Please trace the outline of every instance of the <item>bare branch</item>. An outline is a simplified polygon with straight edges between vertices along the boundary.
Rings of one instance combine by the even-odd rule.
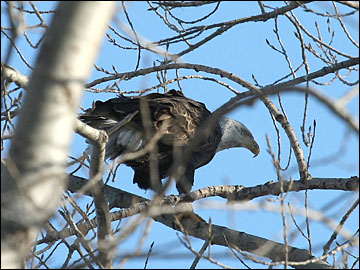
[[[275,261],[281,261],[285,260],[284,254],[284,245],[268,240],[241,232],[239,232],[220,226],[212,224],[212,230],[214,237],[211,244],[218,244],[216,245],[228,246],[228,244],[238,247],[241,250],[251,252],[257,255],[267,257]],[[154,216],[154,219],[176,230],[182,231],[181,229],[174,220],[175,217],[179,219],[185,232],[193,236],[204,240],[208,239],[209,224],[195,214],[189,213],[184,215],[179,216],[172,214],[163,214],[160,216]],[[289,247],[289,265],[295,265],[291,262],[300,262],[307,261],[307,263],[328,268],[328,265],[322,261],[311,257],[307,251],[294,248],[295,247]],[[80,185],[84,185],[87,180],[81,180]],[[117,190],[121,193],[120,194],[125,192]],[[70,185],[73,178],[70,179]],[[104,186],[106,192],[107,187]],[[311,180],[306,182],[306,183],[311,182]],[[76,181],[80,180],[78,177]],[[326,179],[322,182],[325,183]],[[224,234],[227,240],[226,242]]]

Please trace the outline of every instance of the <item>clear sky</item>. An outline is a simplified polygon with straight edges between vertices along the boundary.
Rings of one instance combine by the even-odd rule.
[[[279,48],[274,30],[274,19],[263,22],[250,22],[237,25],[194,51],[180,58],[181,62],[211,66],[233,73],[254,85],[253,74],[261,86],[270,84],[290,73],[288,65],[283,55],[271,49],[266,43],[266,39]],[[277,137],[273,122],[267,109],[262,102],[258,101],[252,106],[241,106],[227,116],[242,122],[250,129],[260,146],[261,151],[258,157],[252,159],[252,153],[244,149],[232,149],[218,153],[210,163],[196,171],[193,190],[208,186],[224,184],[254,186],[277,180],[276,173],[267,150],[266,134],[268,134],[275,154],[277,151]],[[310,174],[314,177],[348,177],[359,174],[359,136],[347,128],[346,124],[315,99],[310,96],[306,129],[316,120],[316,137],[311,156]],[[283,243],[281,214],[262,210],[225,210],[226,202],[219,197],[200,201],[194,204],[195,211],[206,221],[211,217],[213,223]],[[149,259],[148,268],[189,268],[194,258],[180,243],[176,232],[159,223],[153,222],[150,233],[143,246],[144,254],[154,240],[153,254]],[[150,6],[145,2],[126,2],[127,9],[136,32],[149,41],[154,41],[176,35],[164,25],[160,18],[147,10]],[[233,97],[233,93],[216,83],[195,78],[181,81],[181,85],[185,95],[205,103],[208,109],[213,111]],[[309,208],[321,211],[324,206],[330,203],[333,207],[326,212],[327,217],[339,221],[343,215],[355,200],[357,195],[350,192],[321,191],[309,191]],[[100,67],[111,71],[113,65],[119,73],[135,70],[138,51],[121,50],[105,41],[96,63]],[[230,1],[221,3],[218,11],[205,21],[207,25],[260,14],[261,12],[257,2],[238,2]],[[306,158],[309,154],[309,149],[302,143],[300,127],[302,123],[305,99],[299,93],[287,93],[282,95],[282,102],[289,120],[295,131]],[[294,68],[301,64],[301,50],[298,40],[294,37],[295,28],[283,15],[278,18],[280,36]],[[301,8],[294,11],[303,25],[313,34],[317,36],[315,20],[317,20],[324,42],[328,42],[332,37],[328,32],[327,18],[304,12]],[[120,166],[116,183],[110,183],[115,187],[149,198],[154,194],[150,191],[145,192],[132,183],[133,170],[125,166]],[[344,33],[337,21],[331,20],[331,27],[336,33],[331,45],[341,51],[353,56],[358,55],[358,49],[344,37]],[[311,231],[316,256],[321,255],[322,246],[329,238],[332,232],[329,228],[316,221],[311,221]],[[155,73],[123,82],[118,85],[122,91],[139,90],[158,84]],[[328,86],[310,85],[332,98],[338,99],[354,87],[336,81]],[[185,20],[195,20],[207,14],[214,8],[215,4],[200,8],[183,8],[176,10],[175,14]],[[244,268],[226,248],[213,246],[212,251],[214,257],[224,264],[240,268]],[[126,254],[135,248],[145,229],[143,224],[133,236],[119,246],[119,254]],[[104,100],[117,96],[113,93],[99,94],[85,92],[81,106],[89,108],[94,100]],[[20,50],[28,62],[35,66],[37,50],[32,49],[20,38],[18,45]],[[241,92],[247,90],[226,79],[191,70],[179,70],[180,76],[191,75],[200,75],[212,77],[225,82]],[[143,50],[141,55],[140,68],[152,67],[153,61],[162,60],[159,55]],[[75,134],[71,152],[71,156],[80,156],[86,147],[85,139]],[[289,141],[280,126],[282,147],[281,162],[282,167],[286,166],[289,153]],[[358,16],[344,19],[355,41],[359,41]],[[31,70],[24,65],[18,54],[14,54],[8,63],[26,75],[31,75]],[[334,14],[331,2],[315,2],[307,6],[321,13],[328,11]],[[283,173],[284,179],[299,179],[295,158],[293,154],[289,169]],[[289,195],[288,201],[300,207],[304,205],[304,192],[294,192]],[[358,227],[358,209],[345,224],[345,228],[354,233]],[[323,68],[323,63],[308,54],[310,73]],[[358,119],[359,100],[357,96],[345,108]],[[141,257],[137,259],[131,259],[123,266],[127,268],[143,268],[145,259]],[[307,241],[299,235],[289,243],[298,248],[307,248]],[[59,267],[65,258],[60,248],[58,253],[49,264],[53,267]],[[55,7],[55,2],[36,2],[39,11]],[[198,268],[219,268],[203,258],[199,263]],[[169,46],[169,53],[177,53],[185,49],[184,44]],[[9,41],[1,35],[1,53],[2,61]],[[121,3],[115,20],[126,24],[125,16],[121,12]],[[191,238],[194,249],[199,251],[204,241]],[[38,23],[35,16],[26,16],[26,23],[30,25]],[[94,69],[89,82],[104,76]],[[276,197],[269,196],[252,201],[257,203],[277,199]],[[332,79],[333,75],[315,79],[319,82],[327,82]],[[352,10],[337,3],[340,12],[348,12]],[[272,7],[282,7],[284,2],[270,2]],[[355,81],[358,76],[357,70],[350,75],[350,81]],[[171,79],[176,77],[175,71],[168,71],[167,78]],[[168,190],[168,194],[178,194],[174,186]],[[297,74],[298,78],[306,74],[303,67]],[[289,216],[290,232],[296,229]],[[296,215],[299,224],[303,224],[304,218]],[[44,15],[45,21],[50,22],[51,15]],[[2,25],[7,24],[5,16],[1,16]],[[85,171],[79,171],[78,176],[86,177]],[[30,37],[36,41],[37,33],[31,33]],[[80,200],[80,205],[85,205],[89,200]],[[178,89],[177,82],[168,87]],[[105,89],[107,83],[95,87]],[[277,99],[272,97],[273,102],[278,105]],[[310,40],[306,35],[305,41],[309,44]],[[5,6],[2,1],[2,15]],[[343,56],[338,61],[347,60]],[[221,209],[208,209],[216,206]],[[122,227],[128,221],[122,221]],[[340,72],[343,77],[346,72]]]

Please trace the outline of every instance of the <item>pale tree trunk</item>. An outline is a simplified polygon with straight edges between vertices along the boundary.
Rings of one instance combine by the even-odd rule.
[[[68,153],[72,138],[74,123],[77,108],[80,101],[85,80],[88,78],[92,65],[99,50],[108,23],[115,9],[115,2],[60,2],[41,49],[28,89],[17,125],[16,133],[5,166],[2,165],[1,196],[1,268],[22,268],[29,250],[31,242],[35,240],[37,235],[44,224],[53,214],[59,204],[67,177],[65,167]]]

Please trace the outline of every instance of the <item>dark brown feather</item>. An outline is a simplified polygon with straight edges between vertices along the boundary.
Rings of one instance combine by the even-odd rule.
[[[144,142],[148,141],[146,135],[146,126],[150,127],[150,133],[154,134],[161,129],[165,130],[165,133],[158,143],[158,152],[156,156],[158,164],[159,179],[154,183],[150,182],[149,153],[138,158],[126,161],[125,164],[133,168],[135,172],[133,182],[138,184],[140,188],[146,189],[150,188],[158,191],[161,187],[161,179],[169,176],[169,171],[174,159],[174,148],[178,151],[183,152],[194,137],[198,128],[211,114],[207,109],[203,103],[195,101],[186,97],[179,91],[172,90],[164,94],[154,93],[144,96],[127,97],[123,95],[117,98],[110,99],[104,102],[98,101],[94,104],[93,108],[88,110],[79,118],[84,122],[95,128],[108,130],[129,114],[139,111],[126,126],[113,134],[110,134],[105,156],[113,159],[128,151],[127,146],[119,145],[119,136],[124,136],[125,132],[134,132],[134,134],[141,135]],[[221,137],[221,131],[218,125],[212,134],[203,135],[198,145],[193,151],[190,159],[185,162],[186,166],[185,171],[182,176],[177,176],[177,188],[180,193],[185,193],[190,191],[194,180],[194,173],[196,169],[208,163],[214,156]],[[150,112],[145,119],[150,119],[150,123],[142,120],[143,113],[140,100],[146,101],[148,107],[146,111]],[[144,143],[140,148],[144,147]]]

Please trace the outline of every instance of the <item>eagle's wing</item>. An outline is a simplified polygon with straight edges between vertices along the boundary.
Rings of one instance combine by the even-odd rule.
[[[197,128],[211,114],[206,108],[204,104],[187,98],[180,92],[171,89],[168,93],[164,94],[153,93],[146,96],[137,96],[131,97],[121,96],[104,102],[100,101],[95,102],[92,109],[87,110],[85,114],[79,117],[81,120],[94,127],[100,129],[108,130],[129,115],[137,111],[140,112],[134,116],[128,124],[131,128],[145,133],[145,128],[150,127],[152,133],[162,129],[166,133],[161,140],[162,143],[169,145],[185,146],[194,135]],[[144,126],[143,116],[151,120],[151,125]],[[141,113],[143,106],[147,106],[148,115]]]
[[[191,140],[196,134],[198,128],[211,114],[206,108],[204,104],[193,100],[186,97],[179,91],[172,90],[164,94],[153,93],[145,96],[139,96],[131,97],[121,96],[104,102],[100,101],[95,102],[92,109],[87,110],[85,114],[79,117],[82,121],[96,128],[108,131],[112,129],[118,123],[130,114],[134,115],[127,124],[109,135],[109,141],[106,147],[106,156],[113,159],[126,152],[131,152],[136,151],[145,146],[148,140],[147,135],[147,128],[154,134],[161,130],[163,133],[158,145],[158,156],[159,172],[160,178],[168,177],[168,171],[172,164],[173,159],[176,154],[182,152],[189,144]],[[204,135],[199,142],[186,162],[186,169],[178,178],[177,187],[180,192],[189,192],[192,186],[195,169],[208,163],[213,157],[221,138],[221,133],[218,126],[213,133]],[[157,189],[150,183],[149,176],[149,155],[125,163],[135,169],[134,182],[138,183],[141,188],[148,188]],[[144,117],[145,121],[141,118]]]

